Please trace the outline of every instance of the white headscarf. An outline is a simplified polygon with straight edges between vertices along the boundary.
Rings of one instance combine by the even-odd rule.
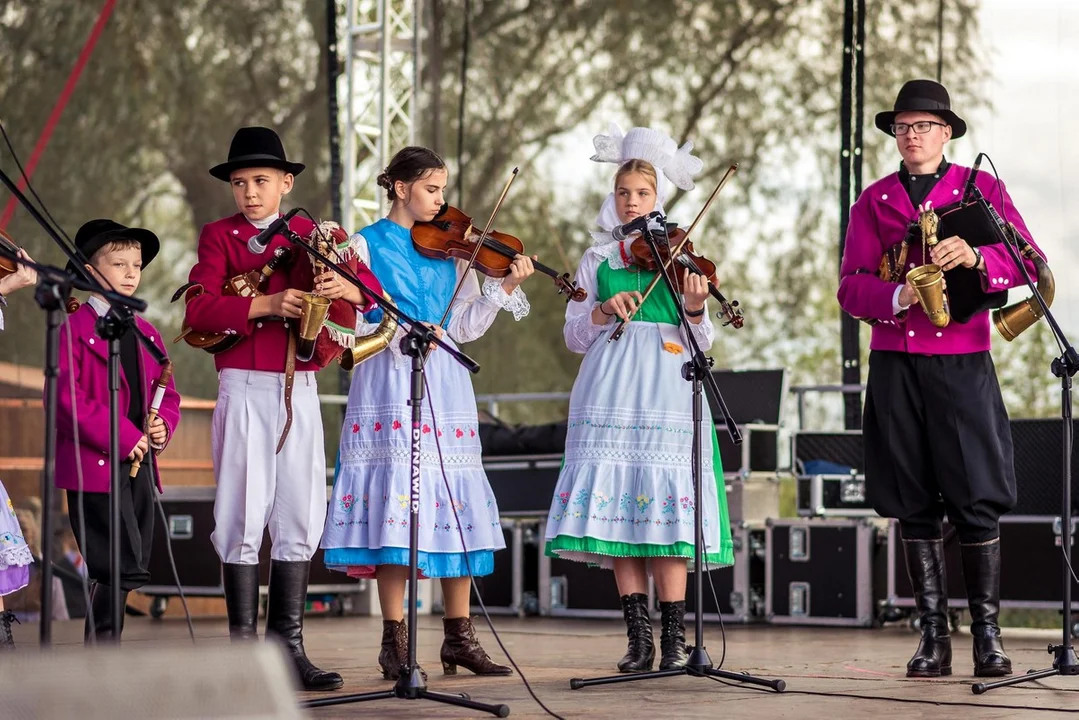
[[[620,165],[632,159],[644,160],[653,165],[657,171],[657,198],[655,210],[663,214],[663,204],[671,183],[684,190],[694,189],[693,177],[703,168],[702,160],[690,154],[693,147],[692,142],[686,142],[680,149],[674,140],[662,132],[651,128],[635,127],[624,133],[617,124],[611,123],[609,135],[596,135],[593,142],[597,152],[590,159],[594,161],[614,163]],[[615,198],[612,190],[603,203],[595,222],[605,234],[621,223],[615,207]]]

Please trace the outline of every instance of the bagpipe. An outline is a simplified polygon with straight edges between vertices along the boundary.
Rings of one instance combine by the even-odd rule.
[[[917,295],[919,303],[935,327],[946,327],[952,320],[965,324],[981,312],[993,310],[993,323],[1001,337],[1009,342],[1033,325],[1043,314],[1040,305],[1028,298],[1006,307],[1007,291],[985,291],[980,270],[960,266],[944,271],[929,260],[928,249],[936,244],[939,238],[961,237],[973,248],[1000,243],[1009,243],[1036,268],[1038,290],[1050,306],[1055,296],[1055,279],[1046,261],[1010,223],[1006,223],[972,183],[969,183],[971,199],[921,212],[917,222],[911,223],[903,239],[884,253],[878,271],[879,277],[886,282],[901,283],[910,244],[920,241],[923,246],[923,265],[909,270],[905,276]]]

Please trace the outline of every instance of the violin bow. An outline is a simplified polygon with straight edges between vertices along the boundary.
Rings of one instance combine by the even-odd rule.
[[[466,268],[456,286],[439,325],[444,326],[454,303],[464,284],[469,278],[469,272],[473,267],[477,256],[481,248],[507,195],[511,185],[519,172],[519,168],[515,167],[505,185],[477,242]]]
[[[688,228],[682,241],[670,251],[668,258],[663,264],[664,270],[669,270],[682,249],[689,241],[690,236],[703,217],[710,208],[720,192],[737,170],[737,163],[731,165],[720,180],[692,223]],[[661,280],[663,273],[659,272],[655,276],[646,289],[643,294],[641,302],[630,315],[630,321]],[[611,337],[620,337],[628,320],[620,320],[619,324],[613,333]]]

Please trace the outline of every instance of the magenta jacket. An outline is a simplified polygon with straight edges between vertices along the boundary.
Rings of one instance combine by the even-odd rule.
[[[98,313],[88,304],[83,304],[60,329],[58,392],[56,480],[57,488],[79,490],[76,459],[81,458],[84,492],[108,492],[110,485],[108,449],[110,444],[108,380],[107,364],[108,342],[94,334]],[[130,391],[125,377],[121,371],[121,385],[119,393],[121,461],[128,456],[144,433],[126,417]],[[148,410],[153,397],[155,384],[162,368],[140,343],[140,367],[144,401]],[[180,419],[180,397],[171,378],[158,413],[172,438]],[[164,352],[161,335],[153,325],[141,317],[137,317],[137,325]],[[77,416],[80,447],[76,447],[73,434],[73,408]],[[73,365],[68,359],[68,327],[72,340]],[[161,488],[160,479],[156,462],[152,460],[155,483]],[[75,394],[71,390],[72,375],[75,383]]]
[[[943,330],[933,326],[920,306],[912,306],[902,321],[893,315],[892,301],[898,284],[882,281],[877,274],[884,251],[902,241],[910,223],[917,220],[918,214],[896,172],[867,187],[852,207],[841,268],[838,301],[843,310],[855,317],[879,320],[872,330],[871,349],[929,355],[973,353],[990,350],[990,312],[983,311],[964,324],[953,321]],[[987,266],[984,281],[987,290],[1025,289],[1025,282],[1002,243],[979,247]],[[980,171],[975,183],[991,205],[1036,248],[1029,231],[1002,183],[998,187],[995,177]],[[925,199],[938,208],[958,201],[971,169],[952,164]],[[908,253],[906,271],[923,263],[921,243],[912,243]],[[1026,261],[1028,272],[1035,278],[1033,263]]]

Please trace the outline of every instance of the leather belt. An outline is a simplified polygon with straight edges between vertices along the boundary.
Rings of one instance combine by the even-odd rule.
[[[286,413],[286,421],[276,449],[275,454],[280,453],[291,428],[293,419],[292,398],[296,365],[296,352],[297,338],[296,333],[289,331],[285,373],[284,401]]]

